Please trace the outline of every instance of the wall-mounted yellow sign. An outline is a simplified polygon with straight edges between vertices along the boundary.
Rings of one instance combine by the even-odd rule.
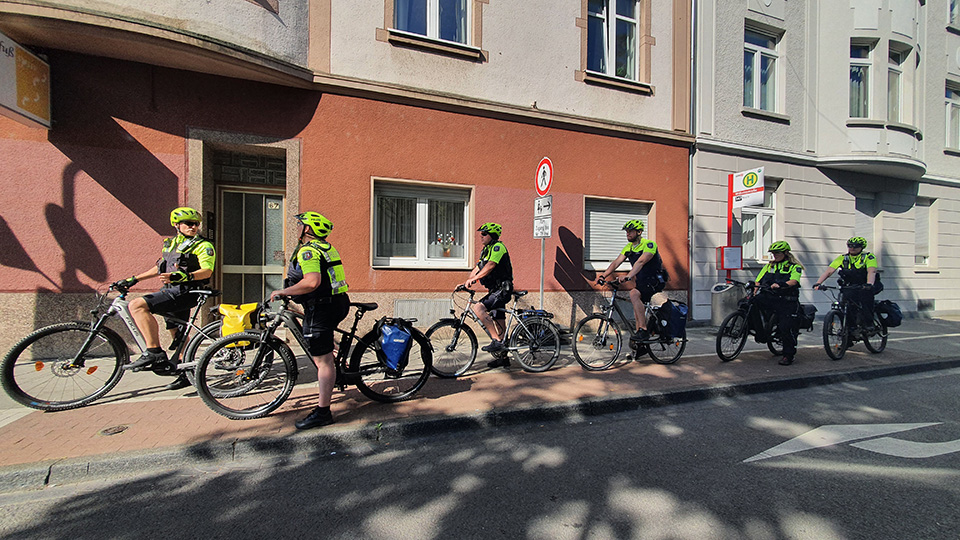
[[[0,114],[32,126],[51,128],[50,85],[50,68],[48,64],[11,40],[0,32]]]

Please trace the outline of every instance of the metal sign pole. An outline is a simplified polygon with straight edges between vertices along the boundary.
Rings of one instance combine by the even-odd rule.
[[[540,270],[540,309],[543,310],[544,300],[544,277],[545,255],[545,238],[541,238],[541,256],[540,263],[541,263]]]

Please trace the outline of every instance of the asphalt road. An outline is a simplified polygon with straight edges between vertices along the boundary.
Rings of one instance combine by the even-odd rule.
[[[318,537],[323,538],[512,538],[847,539],[958,538],[960,534],[960,431],[960,369],[700,403],[594,418],[575,423],[535,425],[381,445],[335,454],[298,455],[282,461],[256,461],[211,468],[187,468],[0,496],[0,535],[5,538],[149,537],[186,538]]]

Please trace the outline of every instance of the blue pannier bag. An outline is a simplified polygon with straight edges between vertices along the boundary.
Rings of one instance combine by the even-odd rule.
[[[658,313],[661,318],[661,324],[666,323],[666,327],[662,334],[666,337],[673,338],[686,338],[686,325],[688,310],[687,304],[677,301],[672,301],[668,300],[659,309]]]
[[[381,362],[387,366],[389,376],[391,371],[398,375],[407,365],[412,344],[412,335],[405,325],[409,324],[399,319],[383,319],[380,324],[380,336],[377,342],[377,352]]]
[[[883,325],[888,328],[901,326],[902,320],[902,314],[901,310],[897,304],[889,300],[877,301],[875,305],[875,311],[879,317]]]

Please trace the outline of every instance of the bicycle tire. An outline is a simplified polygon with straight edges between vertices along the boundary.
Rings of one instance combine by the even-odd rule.
[[[216,320],[205,325],[189,339],[181,359],[181,363],[190,363],[196,361],[198,353],[202,354],[205,349],[217,339],[221,337],[222,320]],[[186,369],[183,373],[187,378],[192,386],[196,386],[195,369]]]
[[[778,325],[775,314],[772,314],[766,323],[765,331],[767,338],[767,346],[769,351],[775,356],[783,356],[783,346],[782,341],[779,336]]]
[[[288,398],[294,387],[298,374],[295,356],[286,344],[272,336],[265,338],[263,334],[252,332],[230,334],[216,340],[203,352],[196,368],[196,386],[198,394],[204,403],[214,411],[228,418],[240,420],[260,418],[274,411]],[[262,360],[257,362],[258,355],[262,356]]]
[[[37,330],[22,339],[6,354],[0,367],[2,387],[11,398],[22,405],[44,411],[60,411],[82,407],[100,398],[116,386],[123,374],[122,368],[129,358],[126,345],[116,333],[108,328],[98,330],[84,357],[82,367],[69,367],[75,355],[90,334],[92,324],[84,322],[71,322],[51,325]]]
[[[532,372],[543,372],[549,370],[556,362],[559,357],[560,347],[559,329],[549,320],[539,317],[530,317],[517,322],[517,326],[511,335],[509,348],[510,352],[525,371]]]
[[[716,351],[719,358],[724,362],[728,362],[734,360],[740,353],[744,347],[749,333],[748,323],[746,314],[738,310],[725,317],[720,326],[717,334],[716,345]]]
[[[828,356],[833,360],[840,360],[844,355],[848,347],[848,340],[847,329],[842,319],[843,314],[838,310],[830,310],[825,316],[823,324],[823,341],[825,350]]]
[[[348,374],[356,376],[356,385],[360,392],[372,400],[385,403],[392,403],[411,399],[426,383],[432,368],[432,349],[429,338],[413,327],[411,331],[413,337],[407,365],[399,370],[390,370],[380,359],[376,350],[376,342],[380,335],[375,328],[359,339],[357,345],[351,355]]]
[[[865,346],[871,353],[876,354],[881,353],[885,348],[887,344],[889,331],[887,327],[883,325],[878,316],[874,313],[873,326],[874,324],[873,332],[876,332],[865,336],[863,340]]]
[[[684,352],[687,341],[686,338],[674,337],[668,340],[662,339],[648,343],[648,354],[657,364],[672,364],[678,361]]]
[[[478,353],[478,343],[477,338],[473,330],[465,324],[461,325],[460,320],[441,320],[430,327],[425,334],[435,348],[431,370],[434,375],[443,378],[455,378],[462,375],[472,367]]]
[[[573,355],[584,370],[599,371],[607,369],[615,363],[622,349],[622,334],[615,321],[603,314],[593,314],[579,321],[575,329],[572,345]]]

